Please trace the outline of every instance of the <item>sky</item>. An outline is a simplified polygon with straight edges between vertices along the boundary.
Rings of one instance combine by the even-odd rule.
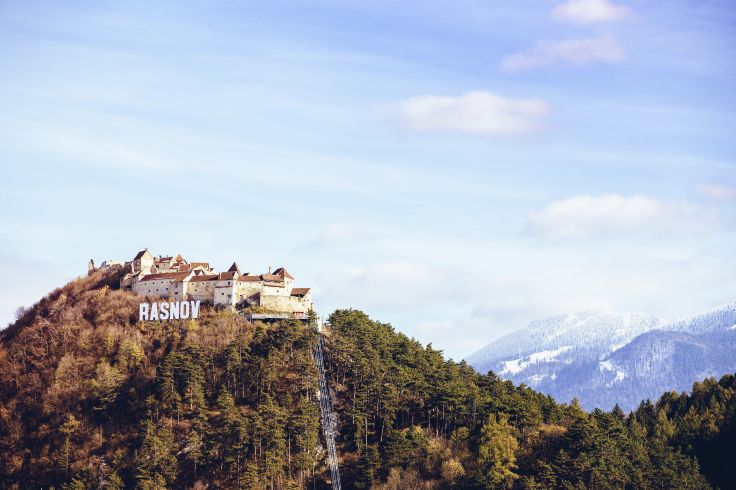
[[[129,260],[145,246],[157,255],[177,254],[225,269],[236,259],[242,270],[261,274],[269,267],[286,266],[300,286],[311,287],[320,315],[348,307],[359,309],[457,360],[534,320],[577,311],[641,312],[675,320],[736,301],[736,3],[731,1],[533,0],[518,2],[467,0],[209,2],[60,2],[0,1],[0,219],[0,326],[13,321],[17,307],[31,305],[49,291],[86,272],[87,260]]]

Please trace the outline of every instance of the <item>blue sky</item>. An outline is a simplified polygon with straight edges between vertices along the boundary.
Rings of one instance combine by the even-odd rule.
[[[736,90],[736,4],[725,1],[647,1],[567,0],[514,2],[473,1],[177,2],[5,2],[0,3],[0,157],[3,177],[0,238],[0,322],[12,322],[14,310],[85,271],[87,259],[129,259],[143,246],[162,254],[178,253],[225,268],[236,258],[243,270],[258,272],[285,264],[302,286],[311,286],[323,315],[338,307],[357,307],[457,359],[534,319],[580,310],[637,311],[675,319],[736,300]]]

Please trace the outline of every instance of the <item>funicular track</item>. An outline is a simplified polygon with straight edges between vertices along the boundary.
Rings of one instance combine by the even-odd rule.
[[[330,469],[332,486],[333,490],[341,490],[341,485],[339,468],[335,443],[336,423],[337,421],[332,412],[323,353],[324,347],[324,339],[322,333],[318,333],[318,341],[314,348],[314,356],[319,372],[319,394],[323,432],[327,448],[327,462]]]

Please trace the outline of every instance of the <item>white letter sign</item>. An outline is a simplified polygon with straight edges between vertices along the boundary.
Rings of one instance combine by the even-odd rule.
[[[200,311],[200,300],[195,301],[168,302],[152,303],[139,303],[139,321],[149,321],[187,319],[198,319]]]

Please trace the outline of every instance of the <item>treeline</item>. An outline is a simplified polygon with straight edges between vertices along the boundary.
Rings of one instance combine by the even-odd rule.
[[[117,273],[101,271],[57,289],[32,308],[19,312],[19,320],[0,334],[0,488],[183,488],[306,489],[330,487],[320,429],[317,374],[312,355],[317,333],[301,323],[286,321],[274,325],[250,324],[234,313],[209,310],[197,321],[136,323],[138,297],[115,289]],[[734,376],[697,383],[691,395],[666,394],[654,404],[645,401],[635,413],[584,411],[576,404],[559,404],[547,396],[443,358],[441,352],[422,345],[357,311],[340,309],[331,316],[326,355],[335,411],[338,416],[338,449],[344,488],[374,489],[515,488],[729,488],[726,463],[734,458]]]
[[[723,463],[734,454],[735,382],[733,375],[695,385],[692,395],[667,393],[655,404],[645,402],[629,416],[617,407],[609,413],[598,410],[586,414],[575,402],[566,406],[523,386],[500,380],[492,373],[481,375],[465,364],[444,360],[439,351],[427,348],[356,310],[336,311],[331,318],[333,336],[331,353],[333,385],[337,387],[342,443],[349,455],[344,469],[357,489],[379,484],[379,488],[637,488],[709,488],[713,483],[725,489],[733,486],[726,475],[728,467]],[[708,460],[702,473],[698,460]]]

